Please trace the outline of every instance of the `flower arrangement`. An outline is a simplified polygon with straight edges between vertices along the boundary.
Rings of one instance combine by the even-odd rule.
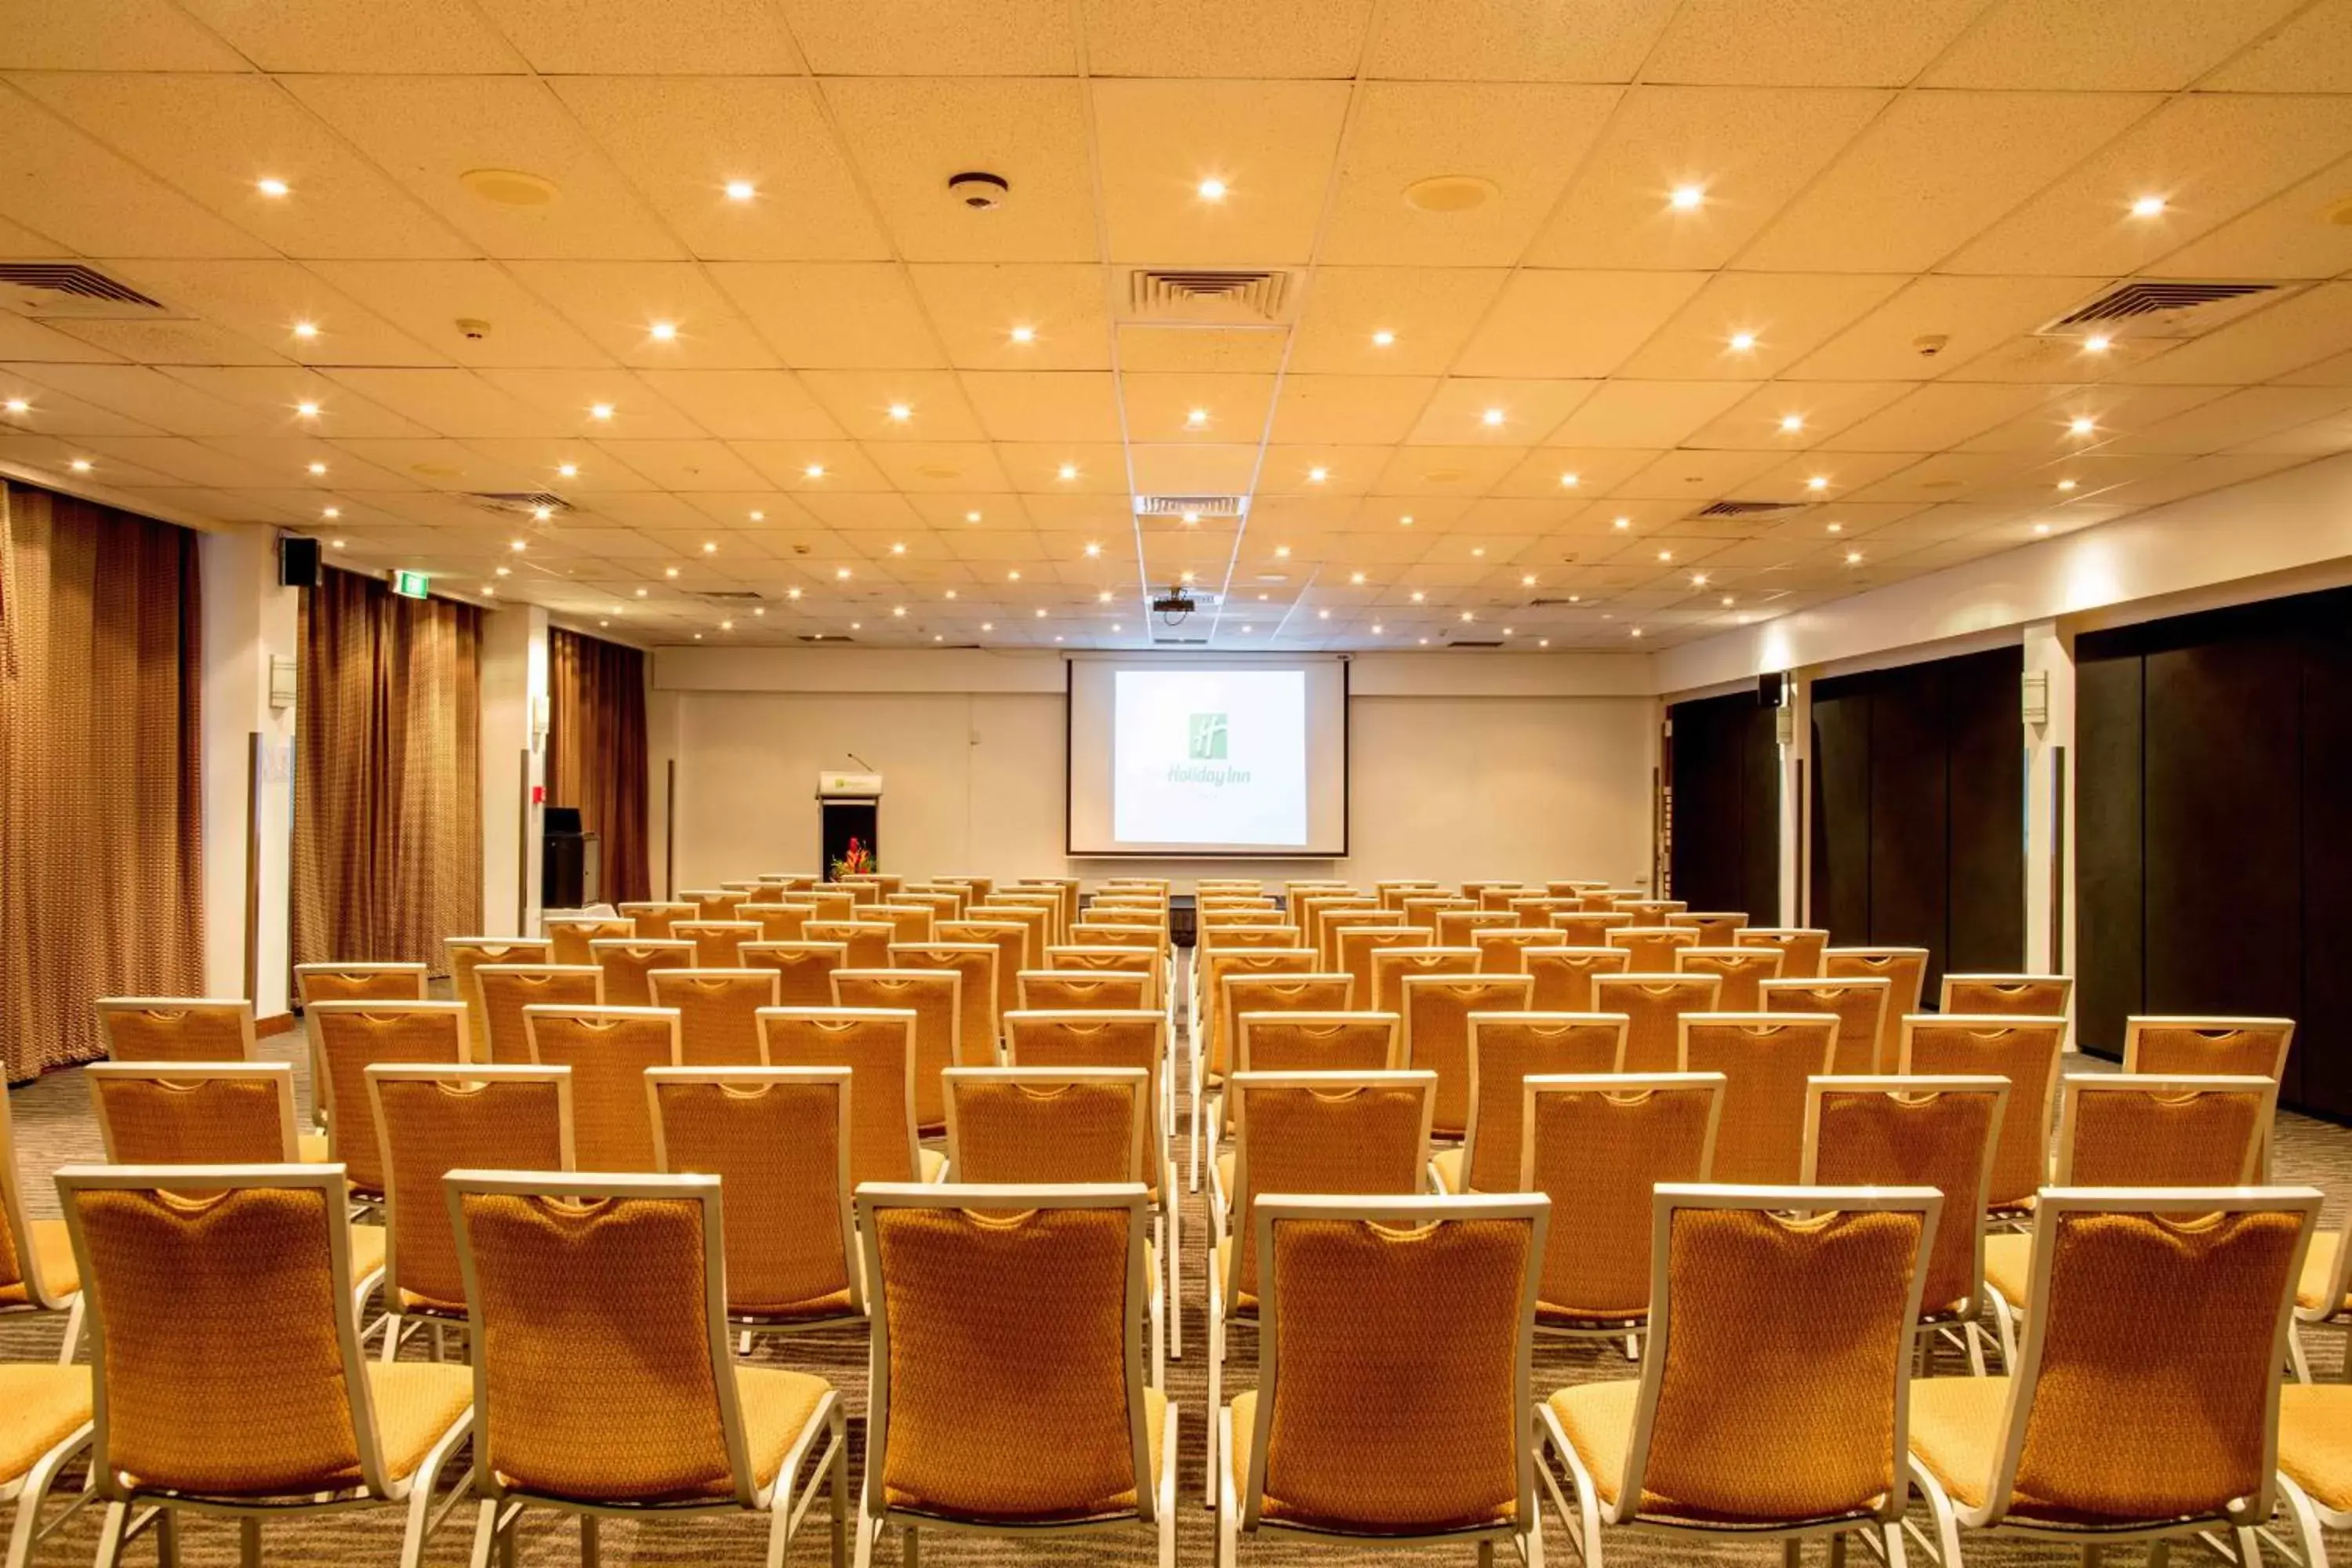
[[[871,874],[876,870],[875,858],[870,849],[854,836],[849,841],[843,855],[832,863],[832,879],[837,881],[846,877]]]

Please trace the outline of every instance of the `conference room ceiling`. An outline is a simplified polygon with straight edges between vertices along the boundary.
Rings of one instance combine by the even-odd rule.
[[[1176,635],[1231,647],[1659,647],[1971,560],[2352,448],[2352,0],[0,0],[0,261],[84,263],[153,304],[0,290],[0,464],[185,521],[272,523],[323,538],[338,564],[428,571],[441,590],[530,603],[638,640],[1141,647],[1150,596],[1187,574],[1208,600]],[[2056,325],[2132,279],[2276,286],[2169,315]],[[1205,304],[1141,273],[1271,272]],[[967,171],[1005,182],[1000,206],[967,207],[947,187]],[[1181,502],[1139,520],[1136,497],[1243,498],[1244,516]]]

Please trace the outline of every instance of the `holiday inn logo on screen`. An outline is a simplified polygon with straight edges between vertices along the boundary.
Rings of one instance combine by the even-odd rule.
[[[1226,766],[1229,755],[1228,715],[1223,712],[1200,712],[1188,715],[1187,753],[1191,765],[1171,763],[1168,770],[1168,783],[1204,784],[1219,788],[1231,784],[1247,784],[1252,777],[1248,770]]]
[[[1228,757],[1227,716],[1221,712],[1192,714],[1189,721],[1189,756],[1195,761],[1223,761]]]

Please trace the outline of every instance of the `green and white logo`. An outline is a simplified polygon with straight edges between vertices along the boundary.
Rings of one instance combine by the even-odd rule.
[[[1193,761],[1224,761],[1228,755],[1227,715],[1222,712],[1191,714],[1189,721],[1188,755]]]

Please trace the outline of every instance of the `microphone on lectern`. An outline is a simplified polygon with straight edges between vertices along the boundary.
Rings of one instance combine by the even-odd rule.
[[[872,765],[854,752],[845,752],[845,755],[862,768],[869,772],[873,771]]]

